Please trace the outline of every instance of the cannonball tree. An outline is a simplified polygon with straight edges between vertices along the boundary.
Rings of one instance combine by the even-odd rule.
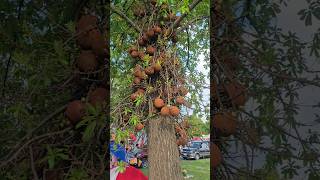
[[[146,131],[148,135],[148,145],[149,179],[183,179],[179,158],[178,145],[185,145],[188,141],[188,135],[187,131],[189,127],[186,116],[188,109],[192,108],[195,114],[199,112],[208,115],[208,105],[204,105],[199,89],[203,89],[204,75],[199,72],[195,71],[198,56],[202,53],[207,54],[208,44],[208,1],[201,1],[197,0],[192,2],[187,1],[179,2],[157,1],[150,1],[146,3],[139,1],[111,4],[111,9],[115,14],[111,16],[111,59],[112,101],[111,109],[112,122],[111,127],[114,131],[117,141],[126,140],[131,133],[142,131]],[[191,25],[196,28],[191,30]]]

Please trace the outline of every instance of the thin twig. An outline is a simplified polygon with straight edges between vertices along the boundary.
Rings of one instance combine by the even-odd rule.
[[[21,146],[20,147],[14,154],[10,156],[7,160],[3,161],[0,162],[0,168],[4,167],[5,166],[16,158],[21,152],[24,148],[25,148],[31,143],[37,140],[39,140],[46,137],[51,137],[55,135],[62,134],[69,131],[71,128],[69,127],[67,128],[66,128],[60,131],[54,132],[49,133],[38,136],[33,138],[26,142]]]
[[[194,19],[188,22],[182,26],[177,29],[176,33],[178,33],[184,30],[185,29],[186,29],[191,25],[196,22],[202,20],[207,19],[210,17],[208,16],[201,16],[199,17]]]
[[[129,18],[121,11],[116,8],[113,4],[110,4],[110,6],[111,10],[127,21],[137,32],[141,32],[142,30]]]
[[[187,15],[187,13],[182,14],[179,18],[178,18],[175,20],[172,26],[172,29],[176,28],[179,24]],[[200,4],[201,0],[197,0],[193,2],[189,7],[189,11],[192,11],[198,4],[199,2]]]
[[[39,178],[36,171],[34,161],[33,151],[32,146],[29,146],[30,159],[31,167],[34,177],[35,180],[39,180]]]

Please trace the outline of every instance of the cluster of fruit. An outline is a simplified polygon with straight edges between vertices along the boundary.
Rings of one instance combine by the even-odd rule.
[[[98,28],[98,20],[96,16],[90,15],[83,15],[76,24],[77,44],[81,47],[81,51],[76,61],[76,65],[78,69],[82,72],[87,73],[93,72],[99,68],[99,66],[104,64],[104,60],[107,55],[108,50],[107,49],[107,43],[102,33]]]
[[[75,63],[79,71],[85,74],[85,75],[94,74],[96,70],[104,67],[106,63],[105,59],[108,52],[107,45],[106,41],[101,32],[98,28],[98,20],[96,16],[90,15],[83,15],[78,21],[76,27],[76,32],[77,36],[76,41],[80,47],[81,51]],[[70,122],[74,125],[80,121],[86,114],[86,106],[89,104],[94,107],[100,106],[104,105],[107,97],[107,89],[104,87],[97,87],[87,93],[87,103],[80,100],[75,100],[69,103],[66,109],[65,113]]]
[[[75,100],[70,102],[67,106],[65,113],[72,125],[76,125],[86,114],[86,109],[89,104],[94,107],[99,107],[97,106],[103,107],[105,103],[107,96],[107,91],[106,89],[102,87],[99,87],[88,93],[87,100],[88,103],[84,102],[80,100]]]
[[[190,127],[190,125],[187,118],[186,118],[180,123],[176,123],[175,128],[176,135],[177,139],[176,143],[179,147],[181,145],[183,146],[187,144],[188,142],[188,140],[187,129],[191,128]]]
[[[133,91],[130,98],[133,103],[144,99],[138,107],[134,105],[135,113],[140,113],[144,116],[148,116],[148,113],[158,114],[164,117],[178,118],[180,114],[180,107],[187,104],[185,97],[188,93],[187,89],[184,85],[185,81],[183,76],[179,73],[180,67],[180,62],[176,55],[172,50],[172,48],[178,40],[175,30],[172,25],[179,17],[172,12],[167,4],[157,5],[156,1],[151,1],[149,5],[151,9],[146,9],[144,5],[134,9],[134,14],[137,18],[138,23],[146,19],[151,21],[145,23],[147,26],[139,35],[135,44],[129,48],[128,52],[135,62],[135,66],[133,70]],[[136,127],[137,132],[145,126],[140,123]],[[183,135],[180,135],[186,138],[186,133],[178,131]]]
[[[247,100],[247,96],[246,89],[241,83],[232,78],[231,74],[235,75],[239,65],[239,60],[235,57],[227,56],[231,53],[229,53],[224,50],[226,49],[217,52],[220,62],[216,62],[222,66],[225,77],[221,78],[220,84],[215,81],[211,81],[211,88],[212,96],[215,108],[214,109],[215,113],[213,117],[213,121],[214,132],[215,138],[226,137],[235,134],[238,126],[237,119],[234,111],[240,107],[244,106]],[[222,159],[221,152],[217,144],[212,144],[211,150],[213,155],[211,159],[213,167],[217,167],[221,163]]]

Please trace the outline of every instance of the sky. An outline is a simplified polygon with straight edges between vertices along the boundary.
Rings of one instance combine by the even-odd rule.
[[[204,74],[205,76],[205,85],[209,86],[210,84],[209,73],[210,75],[210,69],[208,68],[207,70],[204,66],[206,65],[205,59],[204,61],[205,55],[201,53],[198,57],[198,63],[196,69],[198,71]],[[210,89],[208,88],[202,88],[198,90],[201,91],[203,96],[204,104],[208,104],[209,106],[210,98]],[[205,116],[204,116],[200,119],[204,122],[208,121],[207,120]],[[187,110],[188,114],[192,114],[192,109],[189,109]]]

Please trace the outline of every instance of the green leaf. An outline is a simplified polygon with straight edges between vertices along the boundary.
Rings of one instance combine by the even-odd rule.
[[[76,129],[77,129],[83,126],[89,122],[93,121],[94,120],[96,119],[92,116],[85,116],[82,121],[81,121],[76,125]]]
[[[69,159],[68,155],[60,153],[57,155],[57,156],[61,158],[63,160],[68,160]]]
[[[55,157],[54,156],[50,156],[48,159],[48,161],[49,169],[53,169],[55,164]]]
[[[118,167],[117,171],[121,173],[123,173],[125,171],[126,167],[126,163],[122,161],[118,163]]]
[[[131,117],[129,123],[130,125],[135,126],[140,122],[140,120],[138,116],[134,115],[132,116]]]
[[[89,179],[89,177],[85,170],[81,169],[72,169],[70,175],[68,176],[68,180],[80,180]]]
[[[71,21],[65,24],[65,25],[67,28],[72,34],[75,33],[75,23]]]
[[[88,107],[86,109],[88,114],[95,114],[96,112],[95,108],[89,103],[88,102],[86,107]]]
[[[92,121],[86,128],[86,129],[83,135],[82,140],[85,142],[87,142],[93,137],[95,128],[96,126],[96,121]]]

